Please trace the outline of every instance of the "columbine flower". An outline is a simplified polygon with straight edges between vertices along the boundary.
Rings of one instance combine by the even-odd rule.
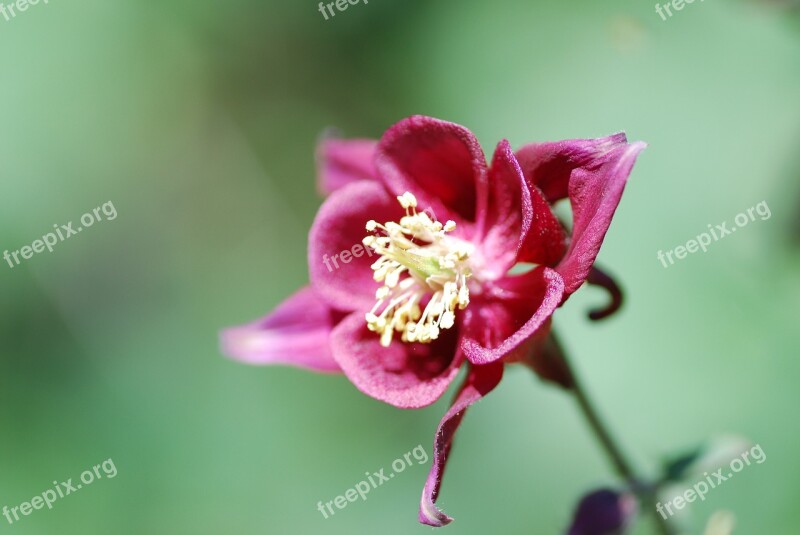
[[[289,364],[326,372],[341,371],[363,393],[400,408],[418,408],[433,404],[446,390],[464,364],[469,370],[436,434],[433,463],[422,497],[419,518],[422,523],[440,527],[452,520],[435,506],[453,436],[467,409],[499,384],[505,362],[528,361],[543,377],[570,386],[547,351],[547,335],[553,311],[588,279],[615,288],[593,269],[595,259],[642,143],[628,144],[623,133],[600,139],[526,145],[515,154],[506,140],[499,142],[489,165],[474,135],[459,125],[417,115],[399,122],[387,131],[379,142],[327,140],[320,147],[320,189],[329,195],[316,216],[309,238],[310,286],[296,293],[263,320],[223,332],[223,350],[234,358],[257,364]],[[555,202],[569,197],[574,214],[571,235],[550,209]]]

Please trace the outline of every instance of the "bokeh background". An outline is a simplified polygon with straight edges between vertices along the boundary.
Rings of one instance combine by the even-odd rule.
[[[307,281],[306,237],[316,209],[314,146],[321,132],[335,126],[346,137],[378,137],[390,124],[413,113],[432,115],[466,125],[489,148],[505,137],[516,147],[526,142],[606,135],[621,130],[650,144],[637,164],[598,261],[621,280],[627,295],[624,311],[606,322],[591,325],[584,312],[606,299],[598,289],[582,289],[556,316],[555,326],[612,429],[643,472],[653,473],[662,457],[721,433],[738,432],[761,444],[768,457],[694,504],[682,519],[689,533],[700,534],[708,516],[719,508],[735,511],[740,534],[794,535],[800,531],[800,432],[797,425],[799,362],[797,358],[800,243],[800,23],[796,3],[697,1],[663,22],[651,2],[416,0],[370,0],[325,21],[314,2],[260,0],[131,2],[50,0],[0,24],[0,248],[14,250],[109,200],[120,214],[13,269],[0,264],[0,505],[14,506],[110,457],[120,471],[10,526],[0,517],[1,533],[235,534],[411,534],[431,531],[416,523],[417,505],[428,467],[417,465],[327,520],[315,508],[421,443],[430,454],[435,428],[451,396],[422,411],[401,411],[365,397],[342,377],[315,375],[294,369],[247,367],[219,354],[217,331],[263,314]],[[578,496],[615,479],[570,397],[515,368],[494,393],[469,413],[458,435],[439,503],[457,520],[444,530],[454,534],[562,534]],[[773,214],[666,270],[655,253],[677,245],[765,200]],[[633,533],[652,533],[644,520]]]

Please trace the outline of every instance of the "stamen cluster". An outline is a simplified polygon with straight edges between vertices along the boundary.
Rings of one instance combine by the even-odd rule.
[[[443,225],[423,212],[416,212],[417,201],[413,194],[407,192],[396,198],[407,213],[399,222],[387,222],[382,225],[373,220],[367,221],[366,230],[375,233],[364,238],[362,242],[380,256],[372,266],[374,280],[384,283],[376,292],[377,302],[365,316],[369,330],[379,334],[381,346],[388,347],[396,331],[401,333],[401,341],[428,343],[438,338],[442,329],[449,329],[455,324],[455,308],[464,309],[469,303],[469,291],[466,279],[472,274],[467,260],[474,249],[471,244],[447,235],[456,228],[455,221],[449,220]],[[421,307],[427,295],[431,295],[423,311]]]

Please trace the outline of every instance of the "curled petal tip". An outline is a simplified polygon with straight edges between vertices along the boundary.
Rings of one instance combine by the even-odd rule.
[[[590,284],[599,286],[603,288],[609,293],[610,299],[609,303],[605,307],[594,309],[588,313],[588,317],[592,320],[596,321],[604,319],[612,315],[621,308],[623,301],[623,294],[621,288],[611,276],[601,270],[597,266],[593,266],[586,281]]]
[[[451,523],[453,519],[440,510],[432,503],[428,502],[423,498],[420,505],[419,517],[419,522],[426,525],[434,527],[442,527]]]
[[[502,378],[503,372],[503,363],[493,363],[483,366],[472,367],[464,383],[460,388],[450,408],[441,420],[434,443],[433,462],[425,485],[422,493],[418,518],[420,523],[434,527],[443,527],[454,520],[438,508],[435,503],[438,497],[446,464],[451,450],[454,436],[462,420],[467,408],[478,401],[495,388]]]

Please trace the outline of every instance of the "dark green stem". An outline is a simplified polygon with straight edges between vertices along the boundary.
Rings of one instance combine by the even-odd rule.
[[[654,490],[640,491],[640,484],[630,463],[600,417],[569,360],[552,331],[546,343],[549,344],[548,350],[561,359],[572,383],[572,391],[575,395],[578,404],[592,431],[605,452],[618,476],[639,493],[645,506],[651,510],[655,518],[658,531],[661,535],[675,535],[675,531],[667,520],[662,517],[656,510],[657,497]]]

